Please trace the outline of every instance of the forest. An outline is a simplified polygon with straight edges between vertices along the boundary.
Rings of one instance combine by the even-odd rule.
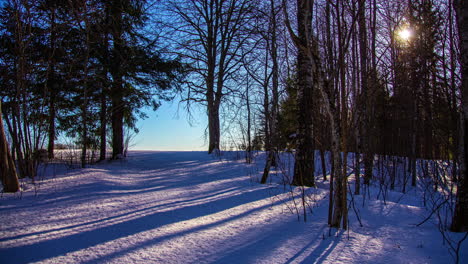
[[[246,175],[256,174],[254,182],[261,188],[280,182],[291,190],[289,199],[294,205],[291,211],[305,222],[313,218],[310,214],[319,196],[314,190],[322,190],[327,193],[320,199],[326,202],[323,223],[331,230],[350,230],[355,216],[363,226],[356,200],[364,202],[374,195],[385,200],[389,193],[411,194],[423,202],[427,218],[419,219],[418,227],[431,219],[456,263],[463,263],[462,249],[467,246],[468,225],[468,2],[461,0],[347,0],[97,0],[4,0],[0,4],[0,175],[2,195],[24,193],[26,182],[36,190],[51,169],[63,165],[84,171],[125,163],[146,167],[131,155],[160,163],[130,149],[132,139],[139,131],[136,122],[147,117],[146,108],[155,111],[166,102],[173,101],[193,120],[201,108],[208,121],[205,134],[207,153],[199,156],[208,163],[234,155],[250,170]],[[0,244],[8,239],[0,235]],[[171,155],[166,162],[176,161]]]

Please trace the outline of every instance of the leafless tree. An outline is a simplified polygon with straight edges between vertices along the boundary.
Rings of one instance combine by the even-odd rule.
[[[451,230],[459,232],[468,231],[468,161],[467,157],[468,149],[468,2],[459,0],[454,2],[457,18],[457,22],[459,34],[460,58],[462,81],[461,86],[462,102],[460,138],[459,142],[463,145],[462,153],[460,153],[460,173],[454,217],[453,215]]]
[[[187,93],[184,99],[188,107],[192,102],[199,103],[206,107],[208,118],[208,132],[209,140],[208,153],[219,150],[221,137],[220,108],[226,97],[236,92],[234,78],[240,69],[243,55],[242,49],[249,44],[250,32],[249,21],[255,1],[251,0],[192,0],[188,1],[172,0],[167,2],[169,10],[172,15],[171,24],[166,26],[173,28],[172,36],[177,50],[177,55],[181,56],[190,67],[190,76],[187,82]]]
[[[308,0],[298,0],[297,5],[297,36],[289,26],[291,35],[298,50],[297,60],[298,84],[298,121],[297,142],[294,171],[294,175],[292,184],[303,186],[315,186],[314,173],[314,156],[313,119],[314,90],[318,88],[320,81],[319,73],[321,70],[319,54],[314,54],[318,49],[318,41],[312,30],[312,18],[314,1]]]
[[[16,166],[12,157],[9,150],[8,144],[4,130],[4,126],[3,121],[1,110],[1,100],[0,103],[0,167],[0,179],[3,185],[3,192],[15,192],[19,190],[19,186],[18,177],[16,171]]]

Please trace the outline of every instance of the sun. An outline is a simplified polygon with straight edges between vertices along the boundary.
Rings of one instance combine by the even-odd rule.
[[[403,28],[397,31],[397,34],[401,41],[406,42],[407,42],[412,38],[413,34],[412,30],[411,29],[406,27],[407,28]]]

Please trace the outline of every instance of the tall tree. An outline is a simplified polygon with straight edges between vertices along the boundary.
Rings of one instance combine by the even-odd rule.
[[[100,52],[97,53],[97,58],[101,63],[103,67],[100,76],[101,76],[100,103],[100,115],[99,113],[100,125],[99,131],[100,137],[100,149],[99,160],[101,161],[106,159],[107,145],[107,129],[108,119],[107,115],[108,109],[108,104],[109,80],[108,75],[110,68],[110,64],[109,60],[110,56],[110,52],[109,47],[110,47],[109,40],[110,38],[109,33],[110,29],[109,25],[110,21],[109,6],[105,4],[103,12],[103,22],[101,23],[100,32],[101,32],[100,37],[98,41],[96,41],[99,48]]]
[[[279,28],[277,25],[278,14],[280,10],[277,6],[274,0],[270,0],[269,7],[270,10],[268,18],[268,31],[265,37],[265,39],[268,43],[267,47],[269,47],[268,51],[270,54],[272,67],[271,72],[271,85],[272,97],[271,106],[267,101],[265,104],[265,122],[268,127],[264,129],[268,131],[269,137],[265,137],[266,143],[266,150],[268,153],[263,175],[260,183],[266,183],[271,166],[276,166],[276,159],[278,151],[278,130],[277,126],[278,120],[279,94],[279,68],[278,49],[277,32]],[[268,89],[265,92],[265,98],[268,98]]]
[[[460,141],[463,146],[463,151],[460,155],[460,174],[457,191],[455,211],[452,221],[451,229],[457,232],[468,231],[468,160],[467,156],[468,150],[468,5],[467,1],[459,0],[454,2],[454,7],[456,12],[459,35],[460,59],[462,80],[461,85],[461,93],[462,97],[461,108],[462,123],[461,128],[461,137]]]
[[[155,111],[159,107],[161,99],[171,99],[167,91],[175,85],[174,81],[181,76],[182,66],[178,60],[167,59],[163,58],[158,47],[158,41],[143,34],[143,29],[147,20],[145,5],[146,1],[118,0],[104,1],[105,8],[109,13],[109,31],[103,30],[103,34],[110,32],[110,41],[112,45],[110,49],[109,72],[111,76],[110,93],[111,106],[110,110],[112,130],[112,159],[124,157],[124,125],[134,129],[136,119],[135,114],[145,115],[137,110],[144,106],[152,106]],[[104,50],[106,44],[104,40]]]
[[[53,0],[50,4],[47,0],[44,4],[47,6],[50,12],[49,15],[49,30],[50,34],[49,41],[49,51],[47,55],[48,59],[48,68],[46,85],[46,89],[48,93],[49,100],[48,115],[49,113],[48,138],[48,158],[50,159],[54,158],[54,147],[56,135],[56,101],[57,93],[59,89],[59,81],[57,77],[56,68],[56,60],[57,38],[57,20],[56,16],[57,10],[57,2]]]
[[[360,99],[357,107],[359,112],[358,117],[360,121],[358,127],[359,132],[357,137],[358,153],[364,153],[364,159],[367,161],[370,155],[370,150],[367,130],[369,126],[368,115],[367,109],[369,104],[368,89],[368,81],[369,77],[368,68],[368,54],[366,12],[366,0],[360,0],[358,3],[358,14],[359,36],[360,71],[360,83],[361,87],[360,92]],[[359,182],[360,174],[359,167],[355,174],[357,187],[356,188],[356,194],[359,194]],[[371,171],[365,170],[365,174],[364,178],[366,184],[369,184]]]
[[[296,35],[292,29],[286,14],[286,23],[290,34],[299,52],[302,51],[306,58],[302,67],[307,67],[310,71],[303,73],[309,75],[308,79],[311,81],[311,86],[316,89],[322,100],[322,105],[326,116],[330,124],[329,135],[331,143],[333,180],[330,184],[330,197],[334,197],[330,201],[329,225],[333,227],[347,229],[347,189],[346,164],[343,162],[341,152],[341,144],[340,117],[339,106],[334,96],[335,92],[334,87],[330,86],[335,82],[327,80],[321,61],[321,56],[319,52],[319,42],[317,37],[311,29],[304,32],[304,39]],[[298,3],[298,12],[303,13],[298,15],[298,22],[305,18],[304,15],[309,18],[307,20],[312,21],[312,9],[315,1],[301,0]],[[350,38],[342,35],[342,53],[346,52],[348,48]],[[313,152],[312,143],[309,140],[308,150]],[[298,98],[302,98],[305,96],[300,94],[301,89],[300,84],[298,88],[299,93]],[[299,109],[301,109],[302,100],[298,100]],[[326,76],[332,76],[337,75],[332,72]],[[299,123],[299,132],[302,126]],[[299,122],[304,122],[304,120],[299,120]],[[302,130],[306,130],[303,125]],[[298,140],[298,144],[303,143]],[[301,30],[297,31],[300,35]],[[299,63],[297,67],[301,67]],[[309,162],[313,162],[312,158]],[[348,32],[347,36],[351,34]],[[340,6],[343,7],[341,2]]]
[[[54,151],[55,141],[59,132],[57,128],[59,124],[58,120],[62,117],[59,110],[61,109],[65,100],[63,91],[66,80],[66,71],[63,69],[64,65],[68,65],[69,61],[65,63],[66,55],[65,56],[63,41],[72,26],[68,19],[70,7],[74,1],[62,0],[36,0],[31,2],[34,7],[36,15],[36,20],[41,21],[41,35],[44,41],[43,48],[39,53],[40,58],[45,62],[45,67],[40,75],[44,86],[44,96],[46,99],[45,105],[47,117],[47,141],[48,159],[54,158]]]
[[[123,157],[124,144],[123,143],[124,139],[123,130],[124,122],[123,124],[125,106],[124,105],[124,86],[123,79],[124,75],[122,67],[123,66],[125,53],[124,48],[124,22],[123,20],[125,8],[125,4],[130,4],[130,1],[120,0],[112,0],[109,4],[110,15],[111,19],[111,33],[113,45],[111,53],[111,57],[110,72],[112,76],[112,83],[110,91],[112,104],[111,111],[112,133],[112,159],[115,159]]]
[[[12,157],[10,153],[4,130],[4,126],[3,121],[1,107],[1,100],[0,103],[0,180],[3,185],[3,192],[15,192],[19,190],[19,186],[18,177],[16,171],[16,166]]]
[[[317,40],[313,37],[312,24],[312,17],[314,0],[297,0],[297,18],[298,34],[295,41],[298,48],[297,63],[298,73],[297,78],[298,94],[297,98],[298,104],[298,120],[297,141],[294,170],[293,185],[308,186],[315,186],[314,171],[314,154],[315,150],[314,145],[313,129],[314,101],[314,88],[318,87],[319,79],[319,66],[314,60],[310,53],[314,46],[318,45]]]
[[[188,84],[187,95],[185,99],[189,106],[192,102],[202,103],[206,107],[208,118],[208,134],[209,140],[208,153],[219,150],[221,137],[220,110],[221,105],[226,96],[231,94],[235,91],[235,87],[230,87],[234,81],[234,76],[241,66],[242,58],[241,51],[247,44],[250,36],[249,21],[254,2],[250,0],[199,0],[185,1],[176,0],[168,2],[171,12],[175,15],[178,22],[171,25],[176,27],[173,37],[179,49],[178,53],[191,67],[190,72],[192,76]]]
[[[39,70],[43,65],[39,53],[43,48],[41,39],[42,35],[38,23],[34,18],[32,1],[9,0],[3,4],[0,14],[0,51],[2,59],[0,61],[0,71],[2,72],[0,90],[4,105],[3,109],[5,118],[5,122],[12,139],[13,153],[17,160],[18,170],[20,177],[29,177],[34,178],[36,174],[37,162],[33,154],[40,148],[45,136],[44,117],[44,99],[43,86],[38,78],[30,78],[38,76]]]

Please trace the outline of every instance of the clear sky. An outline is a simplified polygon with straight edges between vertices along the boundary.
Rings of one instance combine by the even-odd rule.
[[[182,107],[178,110],[178,100],[171,102],[164,102],[155,113],[150,109],[145,110],[149,117],[146,119],[138,121],[137,126],[140,131],[131,144],[131,149],[136,150],[198,150],[207,150],[207,145],[205,145],[204,134],[207,122],[207,117],[201,109],[195,109],[193,113],[195,120],[191,126],[188,121],[187,115]]]

